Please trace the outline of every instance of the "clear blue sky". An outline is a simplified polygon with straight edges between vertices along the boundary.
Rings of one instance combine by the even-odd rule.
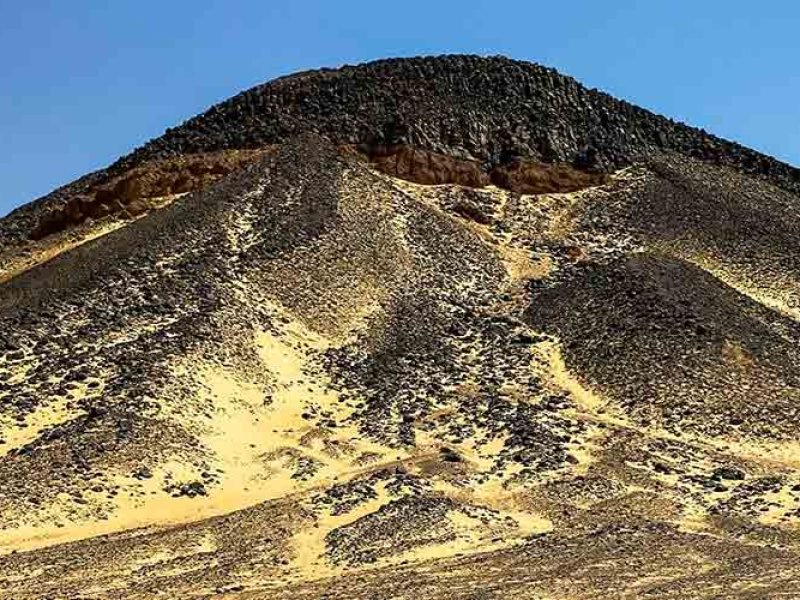
[[[794,164],[800,164],[800,5],[796,0],[578,0],[541,2],[534,0],[436,0],[395,2],[332,0],[192,0],[0,0],[0,215],[84,173],[103,166],[174,125],[244,88],[296,70],[360,62],[382,57],[455,52],[504,55],[544,63],[614,95],[745,144]]]

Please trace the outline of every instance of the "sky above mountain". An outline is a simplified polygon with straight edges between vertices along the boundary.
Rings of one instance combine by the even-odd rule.
[[[800,165],[800,69],[800,39],[796,34],[800,4],[787,0],[756,4],[739,0],[673,1],[616,0],[612,2],[577,0],[567,3],[459,1],[422,2],[411,0],[395,5],[364,1],[281,3],[245,0],[221,2],[151,1],[122,2],[33,0],[29,2],[0,1],[0,215],[83,174],[103,166],[174,125],[245,88],[297,70],[357,63],[383,57],[449,53],[501,54],[550,65],[588,85],[795,164]]]

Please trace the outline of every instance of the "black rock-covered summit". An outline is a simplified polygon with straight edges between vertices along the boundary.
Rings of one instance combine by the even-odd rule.
[[[115,167],[129,167],[142,161],[189,153],[238,148],[252,148],[280,142],[303,132],[315,132],[343,144],[386,144],[405,143],[428,150],[476,159],[494,165],[511,156],[539,158],[549,162],[577,162],[593,164],[607,171],[664,150],[766,176],[787,189],[800,190],[800,170],[738,145],[657,115],[599,91],[590,89],[553,69],[507,58],[453,55],[447,56],[382,60],[360,65],[306,72],[274,80],[241,93],[176,127],[119,161]]]
[[[107,168],[87,175],[15,211],[0,226],[0,247],[28,237],[41,221],[42,213],[63,206],[77,195],[94,194],[93,188],[146,163],[219,151],[257,149],[284,142],[305,132],[320,135],[339,145],[356,146],[366,150],[398,144],[477,162],[488,170],[518,157],[553,163],[564,163],[592,171],[607,172],[671,152],[759,177],[790,192],[800,192],[800,170],[768,156],[616,99],[542,65],[499,57],[448,55],[432,57],[387,59],[354,66],[303,72],[258,85],[214,106],[123,157]]]

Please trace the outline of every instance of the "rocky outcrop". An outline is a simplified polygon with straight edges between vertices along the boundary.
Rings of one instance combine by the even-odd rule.
[[[584,171],[567,164],[548,164],[532,160],[513,159],[490,170],[484,169],[480,163],[433,152],[422,150],[406,145],[372,147],[363,146],[359,149],[378,170],[395,177],[422,184],[456,184],[473,188],[480,188],[492,184],[507,190],[524,194],[557,193],[570,192],[605,183],[608,179],[605,174]]]
[[[492,169],[490,176],[492,183],[504,189],[524,194],[561,193],[577,191],[588,187],[600,185],[607,182],[608,178],[605,174],[582,171],[569,165],[560,164],[550,165],[535,161],[527,161],[516,159]]]
[[[490,183],[489,176],[476,161],[459,159],[446,155],[419,149],[405,145],[371,147],[363,146],[359,149],[373,165],[377,169],[387,174],[421,184],[458,184],[470,187],[482,187]]]
[[[43,214],[30,234],[31,239],[38,240],[81,224],[89,219],[95,219],[122,213],[133,216],[143,213],[152,208],[159,198],[200,190],[263,154],[263,151],[244,150],[199,154],[162,160],[149,161],[126,172],[119,176],[102,179],[83,192],[70,197],[62,204]]]
[[[657,152],[670,151],[764,176],[788,189],[800,190],[800,171],[769,157],[615,99],[543,66],[499,57],[443,56],[378,61],[362,65],[308,72],[278,79],[245,91],[162,135],[115,164],[113,169],[125,169],[146,160],[234,148],[255,148],[282,141],[301,132],[318,132],[341,144],[408,144],[417,148],[496,166],[516,156],[551,162],[566,162],[603,170],[615,169]]]

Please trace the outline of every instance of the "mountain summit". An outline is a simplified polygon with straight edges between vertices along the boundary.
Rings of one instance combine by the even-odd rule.
[[[448,599],[733,598],[800,598],[800,170],[736,144],[639,109],[538,65],[496,57],[446,56],[392,60],[293,75],[250,89],[204,112],[115,162],[10,213],[0,227],[0,598]]]

